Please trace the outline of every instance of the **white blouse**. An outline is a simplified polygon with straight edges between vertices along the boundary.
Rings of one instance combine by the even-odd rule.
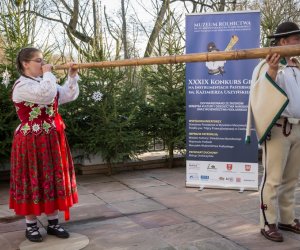
[[[300,70],[296,67],[284,67],[283,70],[279,71],[277,75],[276,82],[285,92],[289,98],[289,102],[285,110],[282,112],[282,116],[287,117],[300,119],[300,108],[299,110],[300,102]]]
[[[17,103],[24,101],[40,104],[49,104],[53,102],[57,94],[57,90],[59,93],[59,104],[67,103],[74,100],[78,97],[79,93],[79,88],[78,84],[79,76],[77,75],[73,78],[69,76],[66,82],[61,86],[56,83],[56,77],[50,72],[45,72],[42,77],[33,78],[29,78],[22,76],[17,80],[13,90],[12,100]]]

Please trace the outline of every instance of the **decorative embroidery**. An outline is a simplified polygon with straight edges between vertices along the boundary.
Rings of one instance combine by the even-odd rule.
[[[33,132],[37,133],[40,129],[40,125],[35,123],[35,124],[32,125],[32,128]]]
[[[43,132],[47,134],[53,129],[56,128],[54,119],[55,115],[55,105],[57,105],[57,99],[55,99],[54,102],[48,105],[42,104],[36,104],[28,102],[15,103],[16,110],[21,121],[21,125],[17,128],[16,132],[17,134],[20,130],[25,136],[31,132],[35,134],[39,134]]]
[[[38,117],[41,113],[41,109],[38,107],[34,107],[30,113],[29,112],[30,117],[29,115],[29,120],[31,121],[36,118],[38,118]]]
[[[49,133],[50,127],[51,129],[51,124],[50,124],[45,121],[44,121],[43,125],[43,129],[47,132],[45,133]]]
[[[54,111],[53,106],[48,107],[50,106],[46,107],[46,114],[48,114],[51,118],[54,114]]]
[[[27,102],[25,100],[24,104],[25,106],[32,107],[36,104],[29,102]]]
[[[25,135],[29,132],[27,131],[30,131],[30,127],[27,122],[25,125],[23,125],[21,129],[24,135]]]

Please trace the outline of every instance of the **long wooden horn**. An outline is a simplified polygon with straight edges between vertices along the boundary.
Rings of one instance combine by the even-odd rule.
[[[112,61],[91,62],[87,63],[78,63],[73,66],[73,68],[105,68],[109,67],[132,66],[146,65],[159,64],[171,64],[191,62],[197,62],[218,61],[231,60],[250,59],[265,58],[267,54],[272,54],[276,53],[281,55],[282,57],[291,56],[300,56],[300,45],[289,45],[287,46],[282,46],[250,49],[227,51],[211,52],[201,53],[197,53],[181,55],[177,55],[156,57],[141,58]],[[61,70],[69,68],[69,64],[64,64],[62,65],[57,65],[53,66],[53,70]]]

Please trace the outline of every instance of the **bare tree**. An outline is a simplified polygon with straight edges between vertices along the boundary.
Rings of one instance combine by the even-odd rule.
[[[93,48],[94,53],[101,58],[103,58],[103,48],[102,33],[101,31],[102,27],[100,15],[99,8],[96,0],[91,1],[87,1],[72,0],[72,2],[63,0],[44,0],[45,8],[37,12],[34,12],[34,14],[40,17],[44,20],[48,20],[52,24],[61,24],[66,32],[67,35],[72,44],[79,52],[84,54],[87,58],[91,57],[90,50],[82,48],[82,46],[86,48]],[[90,18],[90,14],[92,14],[92,19]],[[90,52],[85,52],[87,50]]]
[[[122,36],[124,51],[124,58],[127,59],[129,58],[128,51],[127,35],[127,31],[126,16],[125,4],[125,0],[121,0],[121,9],[122,25]]]
[[[237,2],[238,0],[227,1],[225,0],[171,0],[171,3],[180,2],[184,5],[185,9],[188,13],[201,13],[211,11],[216,11],[214,12],[223,11],[235,10],[238,4]]]
[[[299,15],[300,7],[298,2],[294,0],[265,0],[261,6],[260,4],[261,15],[261,19],[262,35],[261,42],[263,46],[269,46],[269,41],[267,38],[268,35],[272,34],[280,23],[284,21],[292,21],[296,22],[296,23],[300,21]]]
[[[162,3],[162,4],[158,13],[156,21],[152,30],[151,34],[147,43],[146,49],[144,55],[144,57],[146,57],[150,56],[153,50],[154,44],[156,40],[163,25],[163,20],[168,8],[169,8],[170,2],[170,0],[163,0]]]

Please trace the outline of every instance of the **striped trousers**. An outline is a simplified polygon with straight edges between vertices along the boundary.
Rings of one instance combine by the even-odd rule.
[[[260,223],[262,230],[267,225],[279,222],[286,224],[292,224],[295,218],[295,190],[297,186],[300,168],[300,124],[289,124],[284,118],[280,118],[275,126],[272,128],[270,138],[263,143],[263,160],[264,172],[260,187],[260,199],[261,203],[260,216]]]

